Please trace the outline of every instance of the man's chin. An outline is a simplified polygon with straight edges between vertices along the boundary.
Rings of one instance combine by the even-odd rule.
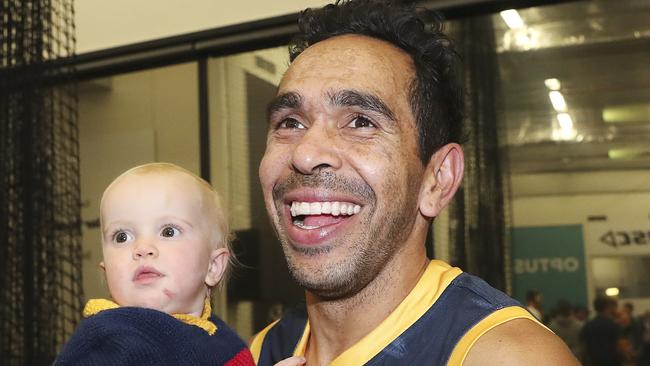
[[[354,294],[348,286],[343,286],[319,282],[311,281],[307,281],[297,278],[294,275],[294,279],[299,286],[312,295],[320,299],[330,301],[335,300],[339,300],[347,298]]]
[[[361,287],[357,281],[340,273],[333,273],[341,276],[336,276],[331,272],[324,272],[321,270],[312,270],[307,266],[302,266],[299,271],[295,266],[290,264],[289,271],[294,281],[301,287],[311,294],[323,300],[338,300],[347,298],[357,293]],[[325,269],[332,268],[331,266],[325,266]]]

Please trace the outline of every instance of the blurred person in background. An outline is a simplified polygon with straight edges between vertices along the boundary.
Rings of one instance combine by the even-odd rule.
[[[527,304],[526,305],[526,309],[536,318],[540,321],[544,320],[543,319],[542,304],[543,297],[542,293],[536,290],[531,290],[527,292],[526,299]]]
[[[583,361],[585,366],[621,366],[623,359],[619,347],[619,340],[621,337],[621,330],[619,325],[615,322],[618,305],[616,299],[605,297],[597,297],[594,301],[594,308],[597,314],[594,318],[588,321],[584,326],[580,334],[580,338],[583,344],[584,354]]]
[[[639,365],[650,365],[650,310],[647,310],[640,318],[640,323],[642,334],[642,344],[638,362]]]
[[[643,321],[641,317],[637,317],[634,313],[634,305],[630,302],[625,302],[621,310],[622,315],[628,319],[626,326],[624,326],[622,330],[623,336],[629,340],[631,344],[632,350],[636,358],[641,354],[643,346],[643,334],[644,332]]]
[[[580,332],[582,328],[581,322],[574,318],[572,314],[572,308],[570,304],[567,300],[562,299],[557,304],[555,312],[555,316],[547,326],[566,343],[577,358],[581,354],[580,345]]]
[[[581,326],[584,325],[589,318],[589,311],[586,306],[580,305],[576,306],[574,306],[573,311],[573,316],[576,320],[580,322]]]
[[[626,302],[616,315],[616,320],[621,328],[621,338],[619,341],[619,347],[623,357],[624,365],[629,366],[636,366],[643,348],[643,326],[640,319],[637,319],[634,315],[634,306],[631,302]]]

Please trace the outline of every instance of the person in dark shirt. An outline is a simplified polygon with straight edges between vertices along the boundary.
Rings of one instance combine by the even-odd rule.
[[[620,326],[614,321],[618,305],[616,299],[601,297],[594,299],[594,308],[597,313],[596,317],[588,321],[583,328],[581,332],[580,337],[584,345],[585,357],[585,365],[590,366],[620,366],[622,363],[622,358],[618,348],[618,344],[621,334]]]
[[[566,343],[577,358],[581,355],[581,346],[579,337],[583,324],[578,320],[573,317],[571,304],[566,300],[563,299],[558,302],[556,309],[556,315],[547,326]]]
[[[623,303],[622,309],[619,312],[619,323],[621,326],[622,332],[622,336],[627,339],[630,347],[629,358],[633,360],[636,360],[642,352],[643,344],[643,319],[634,315],[634,304],[630,302]]]

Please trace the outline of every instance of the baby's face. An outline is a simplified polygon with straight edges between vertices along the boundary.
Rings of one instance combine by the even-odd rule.
[[[122,306],[135,306],[155,309],[168,313],[201,314],[208,285],[215,285],[214,271],[215,262],[211,260],[219,250],[212,248],[210,234],[212,230],[209,211],[203,207],[209,203],[204,202],[201,189],[191,176],[173,171],[164,173],[154,172],[127,175],[119,179],[105,192],[101,210],[102,220],[103,264],[110,293],[115,301]]]

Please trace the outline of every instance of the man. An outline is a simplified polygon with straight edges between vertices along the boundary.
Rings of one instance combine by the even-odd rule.
[[[281,81],[275,100],[269,105],[269,130],[266,151],[260,166],[260,177],[267,210],[282,245],[292,277],[306,290],[306,311],[295,310],[259,333],[250,347],[260,365],[268,365],[290,355],[305,356],[308,365],[551,365],[574,365],[576,361],[558,338],[537,323],[530,314],[506,296],[480,280],[442,262],[427,260],[424,242],[432,220],[450,202],[463,177],[463,152],[458,144],[462,114],[462,94],[454,66],[455,53],[437,23],[428,31],[412,8],[392,3],[365,0],[339,3],[304,13],[299,23],[303,36],[291,50],[292,63]]]
[[[623,360],[622,355],[619,350],[619,341],[621,338],[621,330],[619,326],[615,321],[618,304],[616,300],[612,298],[602,297],[597,297],[594,301],[593,305],[596,312],[596,316],[585,324],[581,332],[580,337],[584,344],[585,356],[585,364],[593,366],[617,366],[621,365]]]

